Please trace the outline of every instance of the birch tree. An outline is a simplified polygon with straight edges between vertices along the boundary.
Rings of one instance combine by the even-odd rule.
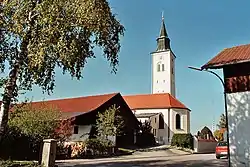
[[[0,113],[0,139],[4,132],[8,119],[8,113],[11,102],[18,94],[18,89],[26,90],[32,90],[33,85],[37,85],[42,88],[43,92],[51,93],[55,86],[55,68],[62,69],[62,73],[68,73],[73,77],[78,79],[82,78],[82,70],[85,66],[88,59],[95,58],[93,48],[96,46],[101,48],[105,57],[110,64],[112,72],[116,72],[118,63],[118,55],[120,48],[120,38],[123,34],[124,28],[116,18],[112,12],[108,2],[105,0],[4,0],[0,2],[0,71],[8,73],[7,81],[5,82]],[[7,63],[9,68],[5,68]]]

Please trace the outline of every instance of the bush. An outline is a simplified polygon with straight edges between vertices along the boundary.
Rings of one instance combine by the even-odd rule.
[[[0,161],[0,166],[3,167],[43,167],[37,163],[33,162],[20,162],[6,161]]]
[[[60,119],[62,115],[58,110],[50,107],[44,104],[38,107],[32,107],[31,103],[19,105],[14,107],[12,112],[10,114],[8,125],[5,135],[2,142],[0,144],[0,156],[2,159],[23,160],[39,160],[39,155],[42,143],[44,139],[53,138],[63,142],[71,135],[72,127],[71,122],[74,120],[56,121]]]
[[[92,139],[88,139],[86,142],[86,147],[88,150],[92,150],[95,154],[97,152],[102,154],[104,153],[108,153],[109,150],[107,150],[113,146],[112,142],[108,140],[103,140],[98,138],[94,138]]]
[[[171,145],[174,146],[185,148],[193,149],[193,138],[192,134],[188,133],[190,134],[174,134],[171,142]]]

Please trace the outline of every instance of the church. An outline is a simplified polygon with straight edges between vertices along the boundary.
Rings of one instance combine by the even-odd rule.
[[[172,138],[175,133],[190,133],[190,114],[191,110],[188,108],[176,98],[175,92],[175,59],[176,57],[170,47],[170,40],[167,33],[163,17],[159,36],[157,39],[157,47],[155,51],[151,53],[152,59],[152,90],[151,94],[130,95],[124,96],[119,93],[116,93],[72,98],[53,100],[38,102],[32,102],[32,104],[36,105],[44,103],[50,105],[56,106],[67,118],[77,117],[77,122],[74,127],[72,138],[73,141],[82,141],[89,137],[90,132],[96,119],[96,113],[102,110],[103,111],[113,104],[119,105],[120,108],[128,119],[127,124],[131,126],[130,131],[132,136],[136,127],[136,119],[141,122],[149,121],[152,128],[151,132],[153,133],[157,142],[161,144],[166,144],[170,143]]]
[[[164,21],[164,17],[162,17],[162,23],[159,36],[157,39],[157,46],[156,51],[151,53],[152,59],[152,93],[150,94],[139,95],[123,96],[126,102],[139,120],[142,122],[149,120],[152,127],[152,132],[159,143],[164,144],[168,144],[172,140],[173,134],[178,133],[190,133],[190,114],[191,110],[188,108],[177,99],[176,100],[175,81],[175,60],[176,56],[171,49],[170,44],[170,39],[167,34],[166,27]]]

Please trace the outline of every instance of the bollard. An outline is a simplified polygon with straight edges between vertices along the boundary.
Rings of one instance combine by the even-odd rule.
[[[42,159],[41,164],[45,166],[43,167],[55,167],[56,151],[56,149],[57,141],[53,139],[47,139],[42,142],[44,142],[42,154]]]

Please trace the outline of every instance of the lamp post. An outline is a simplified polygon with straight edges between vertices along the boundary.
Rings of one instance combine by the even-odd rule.
[[[230,157],[229,141],[229,134],[228,119],[227,103],[226,96],[226,86],[222,78],[216,73],[212,71],[205,69],[198,68],[194,67],[189,67],[191,66],[187,67],[193,70],[199,71],[206,72],[210,73],[216,76],[220,81],[223,86],[224,92],[223,90],[224,98],[224,103],[225,111],[226,121],[227,137],[226,135],[227,139],[228,147],[227,146],[228,156],[229,167],[231,166]]]

